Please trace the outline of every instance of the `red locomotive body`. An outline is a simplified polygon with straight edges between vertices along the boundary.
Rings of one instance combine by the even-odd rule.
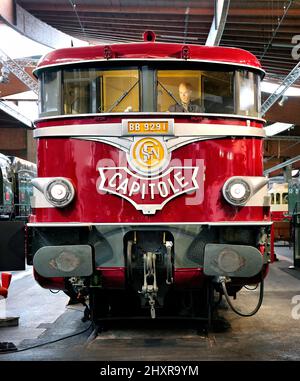
[[[263,175],[262,140],[264,136],[263,121],[259,115],[260,99],[259,82],[263,72],[258,61],[251,53],[237,49],[150,42],[64,49],[50,53],[40,61],[36,73],[40,83],[40,117],[36,122],[35,137],[38,143],[38,178],[34,180],[33,214],[28,225],[30,246],[28,262],[33,263],[37,280],[43,286],[89,295],[91,312],[94,319],[111,314],[137,314],[150,308],[151,316],[177,314],[187,309],[194,315],[200,313],[205,305],[211,303],[206,291],[214,288],[222,293],[220,282],[226,280],[228,292],[234,295],[243,285],[260,282],[266,272],[270,256],[270,216],[267,180]]]

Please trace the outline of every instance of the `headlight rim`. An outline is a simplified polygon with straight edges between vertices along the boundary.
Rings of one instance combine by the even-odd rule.
[[[249,201],[252,196],[253,192],[251,184],[245,179],[241,177],[235,176],[237,177],[232,177],[227,180],[224,184],[222,190],[223,195],[226,201],[232,205],[237,206],[243,206]],[[245,186],[245,196],[239,199],[238,198],[234,198],[230,192],[231,187],[234,185],[239,183]]]
[[[55,178],[50,181],[47,184],[44,191],[44,195],[46,199],[49,203],[55,207],[59,208],[63,208],[67,206],[73,201],[75,194],[75,188],[71,181],[69,179],[63,178]],[[66,196],[62,199],[61,200],[55,199],[51,193],[51,190],[55,184],[56,185],[58,184],[62,184],[66,189]]]

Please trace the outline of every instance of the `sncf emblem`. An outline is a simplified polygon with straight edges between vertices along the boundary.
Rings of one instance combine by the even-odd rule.
[[[100,176],[97,182],[97,189],[100,194],[110,193],[125,199],[144,214],[154,214],[161,209],[169,202],[173,199],[181,195],[186,194],[190,197],[197,196],[197,205],[203,201],[204,176],[204,161],[198,158],[193,165],[183,162],[182,165],[178,165],[178,160],[174,159],[174,165],[172,165],[171,158],[171,154],[168,150],[164,140],[160,137],[135,137],[131,145],[127,158],[130,169],[125,162],[115,163],[115,166],[108,165],[103,161],[98,163],[98,169]]]
[[[143,162],[149,166],[153,166],[153,162],[159,162],[161,157],[161,148],[159,145],[155,145],[154,143],[150,141],[143,144],[142,149],[141,156],[143,160]]]
[[[170,154],[168,153],[166,145],[162,139],[149,137],[145,137],[143,138],[139,138],[135,140],[131,147],[130,152],[128,157],[128,161],[133,170],[134,170],[140,174],[147,175],[153,175],[158,173],[162,171],[166,168],[170,161]]]

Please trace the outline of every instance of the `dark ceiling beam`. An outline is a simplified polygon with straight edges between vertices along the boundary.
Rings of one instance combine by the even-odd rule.
[[[98,28],[94,28],[84,27],[85,31],[87,34],[92,33],[96,35],[98,34],[96,33],[110,35],[117,37],[118,36],[139,36],[143,33],[144,29],[138,29],[132,30],[123,29],[121,32],[120,29],[114,29],[104,28],[106,29]],[[61,27],[62,30],[70,32],[78,32],[83,31],[77,26],[72,27],[66,26],[68,27]],[[182,30],[181,34],[180,32],[176,33],[172,33],[172,36],[180,38],[184,38],[184,34]],[[164,33],[165,34],[169,32],[165,31],[155,31],[157,35]],[[208,35],[205,33],[201,33],[203,34],[198,34],[198,36],[202,36],[206,37]],[[187,36],[188,39],[190,37],[193,38],[192,36]]]
[[[186,6],[178,7],[167,7],[161,6],[157,7],[141,6],[128,6],[112,7],[111,5],[105,6],[102,4],[97,5],[77,4],[77,13],[86,12],[92,12],[113,13],[119,14],[120,13],[152,13],[180,14],[184,13]],[[282,16],[283,10],[282,8],[272,9],[264,7],[257,8],[252,3],[250,8],[230,8],[229,12],[229,16],[243,16],[256,18],[259,16],[265,16],[270,15],[270,11],[272,11],[272,17]],[[70,6],[68,2],[61,4],[52,4],[48,2],[39,3],[29,2],[19,2],[27,11],[70,11]],[[190,7],[190,15],[207,15],[214,16],[213,2],[208,2],[202,6],[204,7]],[[289,10],[289,17],[300,16],[300,8],[294,8]]]
[[[285,77],[288,74],[289,70],[284,70],[276,68],[269,66],[267,67],[263,67],[263,68],[267,73],[269,72],[280,74],[284,74]]]
[[[147,14],[143,16],[143,19],[136,17],[136,14],[126,13],[126,12],[122,14],[123,16],[103,14],[103,16],[101,12],[88,14],[80,12],[80,17],[82,21],[88,21],[101,20],[111,22],[109,21],[126,22],[130,21],[135,22],[140,22],[147,18]],[[73,12],[65,12],[58,14],[55,12],[34,12],[35,16],[40,18],[55,19],[63,17],[67,20],[70,19],[74,19],[74,15]],[[156,14],[154,18],[152,14],[148,16],[149,20],[158,21],[163,21],[169,24],[183,22],[184,14],[172,15],[172,19],[166,18],[164,14]],[[211,16],[202,16],[200,17],[196,16],[196,17],[190,19],[189,23],[193,27],[201,27],[201,23],[211,23]],[[196,24],[195,26],[192,24]]]
[[[183,23],[181,19],[179,22],[179,20],[174,23],[176,25],[172,25],[172,22],[167,25],[165,24],[162,25],[163,20],[154,20],[150,18],[149,19],[145,18],[141,20],[131,21],[129,18],[127,21],[111,20],[107,20],[97,19],[97,18],[93,20],[81,19],[81,20],[85,25],[92,24],[114,25],[121,26],[125,25],[126,26],[136,26],[141,25],[141,26],[145,25],[146,22],[151,22],[151,25],[156,26],[162,27],[162,26],[166,27],[175,28],[181,28]],[[48,22],[63,22],[70,23],[75,22],[74,17],[72,18],[66,18],[63,14],[59,16],[51,15],[46,18]],[[191,28],[194,29],[198,29],[198,25]]]
[[[242,25],[237,23],[233,25],[231,24],[233,23],[226,23],[226,28],[224,32],[224,35],[228,33],[239,31],[244,32],[253,33],[257,34],[258,33],[267,33],[267,32],[271,33],[271,26],[267,29],[265,25],[258,26],[258,25],[254,23],[250,25],[253,25],[253,27],[247,26],[242,24]],[[295,27],[289,27],[291,26],[284,27],[286,26],[282,25],[278,33],[280,35],[281,33],[286,34],[290,34],[294,35],[295,31]]]
[[[249,44],[255,44],[266,45],[268,42],[268,36],[258,35],[243,35],[243,34],[239,32],[238,31],[236,35],[230,35],[224,34],[222,41],[236,41],[242,43],[246,42]],[[275,40],[271,46],[270,49],[277,49],[276,44],[286,44],[286,43],[291,41],[291,37],[280,37]],[[291,45],[291,49],[289,50],[292,50],[293,45]],[[285,47],[285,49],[290,49],[286,47]],[[276,45],[272,46],[274,44]]]
[[[264,58],[259,61],[262,62],[265,64],[271,63],[273,65],[278,65],[278,66],[282,65],[282,64],[292,68],[295,66],[295,61],[292,59],[288,59],[288,57],[285,61],[284,58],[269,58],[269,56],[265,56]]]
[[[268,54],[267,58],[270,59],[274,59],[274,60],[287,62],[288,61],[287,57],[290,56],[287,54],[291,52],[287,52],[284,54],[280,53],[279,55],[279,53],[277,54],[276,52],[272,52],[272,54]],[[292,61],[292,58],[289,60]]]
[[[143,40],[142,36],[144,31],[142,30],[132,33],[126,31],[122,32],[117,32],[106,30],[101,29],[96,30],[88,29],[86,31],[87,35],[97,37],[97,35],[105,35],[116,38],[121,37],[129,38],[134,37],[138,38],[139,42]],[[183,33],[176,35],[172,34],[171,36],[164,32],[159,32],[155,31],[156,33],[156,39],[171,40],[173,41],[177,40],[181,40],[183,41],[185,37]],[[186,36],[186,43],[194,43],[198,42],[203,39],[205,41],[207,34],[203,34],[196,37],[194,36]],[[79,33],[83,32],[79,28],[77,29],[72,28],[72,30],[64,29],[65,32]]]
[[[117,35],[112,33],[108,33],[96,31],[87,31],[86,34],[91,42],[96,43],[103,43],[103,41],[128,42],[142,42],[142,33],[137,33],[128,37],[128,33],[120,34]],[[162,37],[158,33],[156,40],[164,42],[182,42],[185,36],[179,36],[175,39],[173,38],[169,38]],[[80,28],[77,28],[76,31],[72,29],[73,36],[77,38],[84,38],[84,33]],[[205,44],[206,34],[205,37],[201,39],[200,37],[196,40],[187,41],[191,44],[194,43],[201,44]],[[68,32],[68,28],[62,30],[67,33]]]
[[[226,25],[226,29],[224,32],[224,36],[227,32],[227,30],[233,30],[238,29],[238,30],[246,25],[251,25],[257,30],[258,23],[263,28],[262,33],[272,33],[272,27],[274,27],[274,23],[270,23],[269,28],[266,28],[267,22],[266,24],[264,17],[260,22],[258,18],[252,23],[242,23],[240,19],[239,22],[235,23],[233,28],[230,27],[231,23],[227,21]],[[74,16],[72,12],[63,12],[60,14],[56,12],[51,13],[35,13],[35,16],[46,22],[51,23],[52,19],[65,21],[65,17],[74,19]],[[156,14],[155,16],[153,15],[144,15],[143,18],[148,20],[151,22],[161,22],[168,23],[169,26],[172,23],[184,23],[183,15],[177,15],[178,19],[176,20],[172,20],[161,17],[165,16]],[[202,24],[206,27],[211,24],[211,18],[201,15],[201,17],[196,17],[194,20],[190,18],[189,25],[189,29],[194,27],[193,24],[200,28]],[[127,22],[127,23],[131,21],[141,22],[141,18],[136,18],[134,14],[125,14],[126,18],[121,19]],[[116,17],[110,17],[108,20],[104,13],[104,16],[95,16],[91,19],[97,20],[98,19],[105,19],[108,23],[110,19],[115,22],[120,18]],[[85,22],[84,13],[80,13],[80,18]],[[296,30],[294,29],[299,27],[297,22],[291,29]],[[172,15],[172,19],[174,19],[174,15]],[[284,28],[284,25],[279,29]]]
[[[271,28],[275,26],[273,25],[277,25],[277,18],[272,21],[269,20],[264,17],[254,19],[247,19],[246,16],[242,18],[237,16],[236,20],[235,20],[228,18],[226,25],[241,25],[239,26],[247,25],[251,25],[255,26],[256,25],[268,26]],[[298,18],[295,18],[295,20],[291,19],[288,19],[284,21],[283,27],[299,27],[299,22]]]
[[[276,66],[278,65],[279,69],[282,65],[282,67],[290,68],[292,69],[294,67],[295,63],[295,61],[287,61],[275,59],[271,59],[267,57],[259,61],[268,66],[268,62],[269,63]]]
[[[122,13],[137,14],[152,14],[156,15],[157,13],[170,15],[175,14],[184,14],[186,6],[182,7],[165,7],[161,6],[157,7],[155,6],[151,7],[147,6],[126,6],[122,7],[104,6],[102,4],[96,5],[78,4],[76,8],[79,15],[83,12],[89,12],[114,13],[118,14]],[[63,4],[52,4],[47,2],[45,3],[30,3],[26,2],[24,3],[20,3],[28,12],[41,11],[66,12],[70,11],[70,5],[67,1]],[[209,7],[205,7],[190,8],[190,15],[203,15],[214,16],[214,11],[213,6]]]
[[[85,24],[85,25],[84,29],[97,30],[101,30],[103,29],[107,31],[123,31],[127,30],[132,31],[142,31],[146,30],[144,25],[139,26],[137,25],[134,27],[126,26],[122,26],[121,28],[117,25],[110,25],[106,26],[101,24],[97,25],[93,24],[95,23],[91,23],[89,24]],[[51,24],[56,27],[61,27],[67,26],[67,27],[72,29],[78,27],[78,24],[75,22],[64,24],[59,21],[55,22],[55,21]],[[171,33],[177,34],[183,32],[183,27],[178,27],[179,30],[173,30],[169,32]],[[169,28],[160,27],[158,28],[152,28],[152,30],[159,31],[157,30],[161,30],[164,32],[169,31]],[[193,34],[197,34],[195,33],[190,33]]]
[[[251,8],[244,9],[246,8],[236,9],[230,8],[229,15],[229,17],[235,16],[254,17],[262,16],[266,18],[269,17],[273,17],[277,19],[278,17],[282,17],[283,13],[283,8],[279,9],[272,9],[272,13],[270,13],[270,9],[262,8],[255,8],[250,0],[251,6]],[[288,17],[296,17],[300,16],[300,8],[290,8],[288,11]]]
[[[227,47],[232,47],[232,46],[252,51],[250,52],[258,57],[262,50],[262,46],[261,45],[259,49],[255,47],[259,44],[255,44],[253,45],[245,43],[226,43],[226,41],[224,41],[223,43],[222,41],[222,46]],[[277,61],[280,62],[281,60],[285,62],[289,61],[289,62],[293,63],[295,62],[290,55],[291,51],[288,50],[284,53],[271,50],[272,54],[268,54],[266,58],[273,58]],[[290,59],[287,58],[290,56]]]
[[[130,32],[136,31],[140,33],[141,31],[145,31],[145,25],[138,25],[134,28],[130,26],[122,26],[122,28],[119,28],[119,25],[114,25],[110,24],[109,26],[105,26],[101,25],[94,27],[96,23],[91,23],[89,24],[85,24],[84,28],[86,31],[90,30],[99,31],[103,30],[109,32],[107,31],[117,32],[121,30],[124,32],[128,30]],[[168,26],[162,26],[155,28],[152,25],[152,30],[154,30],[156,34],[159,33],[166,33],[175,35],[184,33],[184,27],[176,27],[180,30],[174,30],[170,31]],[[195,35],[196,36],[203,35],[207,36],[207,31],[203,31],[199,32],[188,32],[189,36]],[[59,21],[55,22],[51,22],[53,26],[60,29],[64,28],[64,24]],[[78,25],[75,21],[66,25],[72,30],[78,28]]]
[[[100,41],[103,36],[107,39],[116,41],[116,42],[121,40],[132,41],[133,39],[137,41],[142,41],[141,35],[139,34],[134,34],[129,36],[128,34],[119,34],[103,33],[92,31],[87,31],[86,34],[93,39],[96,38]],[[84,34],[82,30],[78,28],[77,30],[72,29],[74,32],[74,36],[84,36]],[[68,31],[67,27],[64,31]]]
[[[268,73],[268,71],[280,74],[284,73],[285,75],[289,73],[291,69],[283,68],[280,66],[274,66],[270,64],[267,65],[262,65],[263,69],[267,71]]]
[[[230,33],[227,29],[223,36],[224,39],[229,38],[240,37],[244,38],[265,39],[269,38],[272,34],[268,31],[262,31],[258,30],[255,32],[249,32],[241,30],[231,30]],[[291,47],[293,46],[291,43],[292,36],[290,33],[284,34],[278,33],[272,45],[271,46],[274,44],[279,44],[282,42],[284,43],[289,42]]]
[[[161,20],[157,20],[149,19],[140,20],[135,22],[130,23],[128,19],[127,22],[102,21],[97,20],[93,21],[81,20],[84,25],[107,25],[111,26],[111,25],[120,27],[123,26],[134,27],[138,26],[143,27],[148,26],[152,28],[157,28],[157,27],[161,28],[174,29],[181,29],[184,27],[182,22],[177,21],[175,26],[170,23],[166,24],[166,20],[163,25]],[[67,19],[63,16],[54,16],[45,19],[52,25],[55,23],[65,23],[72,24],[72,23],[76,24],[76,20],[73,18]],[[208,27],[206,26],[197,25],[189,27],[189,33],[191,30],[203,30],[207,31]]]
[[[223,40],[222,41],[221,46],[234,47],[232,46],[237,47],[243,49],[250,50],[248,49],[253,49],[253,50],[257,47],[261,48],[262,50],[265,44],[263,41],[249,41],[229,39],[225,39]]]
[[[268,22],[265,17],[247,20],[246,17],[242,19],[238,16],[237,21],[227,19],[225,31],[233,29],[241,29],[251,24],[256,32],[258,24],[266,31],[267,30],[272,31],[272,27],[277,24],[277,18],[272,22]],[[95,20],[100,19],[118,21],[116,20],[125,21],[141,21],[141,18],[138,18],[136,13],[129,13],[125,10],[121,13],[123,17],[113,14],[109,15],[106,13],[101,14],[101,10],[97,14],[94,12],[90,14],[83,12],[78,13],[83,21],[88,20]],[[182,12],[177,14],[172,14],[172,18],[165,18],[164,14],[148,14],[143,15],[143,19],[148,16],[149,20],[158,21],[163,21],[169,23],[184,22],[184,14]],[[51,12],[47,11],[48,12],[34,12],[35,16],[41,19],[56,18],[65,17],[66,19],[75,17],[72,11],[58,13],[55,11]],[[207,23],[211,24],[211,17],[202,14],[197,16],[190,16],[189,25]],[[294,30],[299,27],[299,20],[294,21],[288,20],[281,26],[280,31],[289,28]]]
[[[90,41],[95,44],[102,44],[106,42],[112,43],[114,42],[118,43],[119,42],[127,43],[125,42],[142,42],[142,39],[140,34],[138,34],[134,37],[127,38],[122,36],[116,37],[112,35],[107,35],[96,33],[87,33],[87,37],[88,36]],[[183,37],[178,38],[178,40],[170,39],[166,38],[162,38],[158,35],[156,39],[156,41],[161,42],[181,42],[182,44],[183,38]],[[83,31],[72,34],[77,38],[83,38],[84,36]],[[204,45],[205,43],[205,37],[204,39],[200,39],[196,41],[198,43],[196,44]],[[189,42],[191,44],[196,42]]]

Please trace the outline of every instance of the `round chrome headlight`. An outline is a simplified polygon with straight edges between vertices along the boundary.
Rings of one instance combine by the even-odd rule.
[[[249,199],[251,196],[251,188],[248,182],[245,180],[241,178],[232,178],[228,180],[224,183],[223,189],[223,193],[224,197],[230,204],[238,206],[244,205]]]
[[[45,196],[48,201],[53,205],[57,207],[64,207],[68,205],[73,199],[75,194],[75,190],[74,187],[70,181],[66,179],[55,179],[48,183],[45,190]]]

